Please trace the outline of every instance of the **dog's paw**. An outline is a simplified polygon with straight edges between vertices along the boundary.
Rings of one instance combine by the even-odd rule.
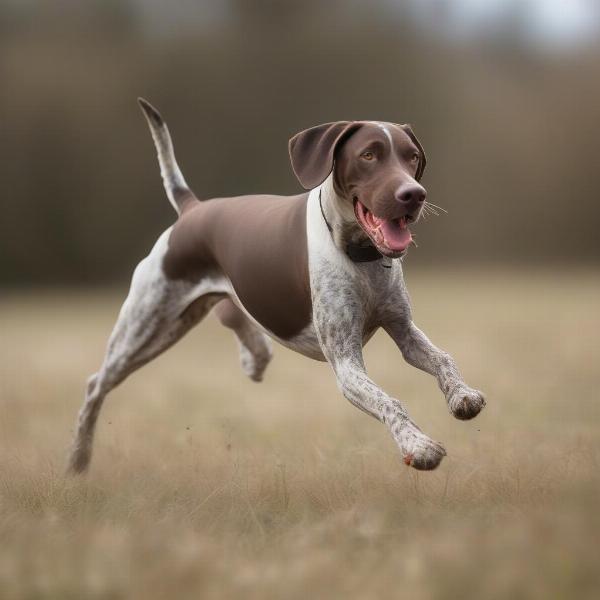
[[[265,347],[264,351],[253,353],[247,348],[244,346],[240,346],[240,363],[243,371],[252,381],[261,382],[265,371],[272,357],[272,353],[269,347]]]
[[[70,476],[76,476],[85,473],[88,469],[91,457],[91,446],[87,443],[75,446],[72,450],[68,460],[66,474]]]
[[[444,447],[439,443],[433,440],[423,433],[414,423],[407,421],[406,425],[401,429],[397,440],[402,451],[404,463],[418,470],[432,470],[436,468],[446,454]]]
[[[448,400],[448,406],[450,411],[457,419],[464,420],[468,420],[476,417],[486,404],[483,394],[479,391],[465,386],[458,386],[452,393]]]

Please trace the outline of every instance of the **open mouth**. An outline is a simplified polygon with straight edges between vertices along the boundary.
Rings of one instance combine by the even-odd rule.
[[[379,251],[384,255],[390,257],[397,257],[403,254],[412,241],[412,236],[407,224],[415,220],[413,216],[407,215],[394,219],[384,219],[376,216],[356,198],[354,205],[354,209],[357,220],[365,232]]]

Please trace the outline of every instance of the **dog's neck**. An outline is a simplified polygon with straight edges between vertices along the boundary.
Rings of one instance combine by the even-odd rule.
[[[333,173],[320,185],[320,200],[324,218],[330,229],[334,243],[339,250],[346,252],[348,246],[365,246],[370,245],[370,241],[368,237],[357,223],[352,202],[338,194],[334,186],[333,177]]]

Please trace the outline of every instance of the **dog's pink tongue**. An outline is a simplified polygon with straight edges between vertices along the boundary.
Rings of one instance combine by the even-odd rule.
[[[410,231],[406,225],[406,223],[403,219],[394,221],[390,220],[384,220],[380,226],[380,230],[383,234],[386,246],[394,251],[403,251],[408,247],[412,240],[412,236]]]

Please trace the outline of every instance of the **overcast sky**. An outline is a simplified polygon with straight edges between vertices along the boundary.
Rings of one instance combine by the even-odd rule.
[[[490,29],[512,8],[518,10],[522,24],[538,43],[566,45],[588,41],[599,34],[600,9],[598,0],[412,0],[415,8],[424,17],[431,17],[444,5],[449,15],[448,26],[452,28],[454,33],[467,35]]]

